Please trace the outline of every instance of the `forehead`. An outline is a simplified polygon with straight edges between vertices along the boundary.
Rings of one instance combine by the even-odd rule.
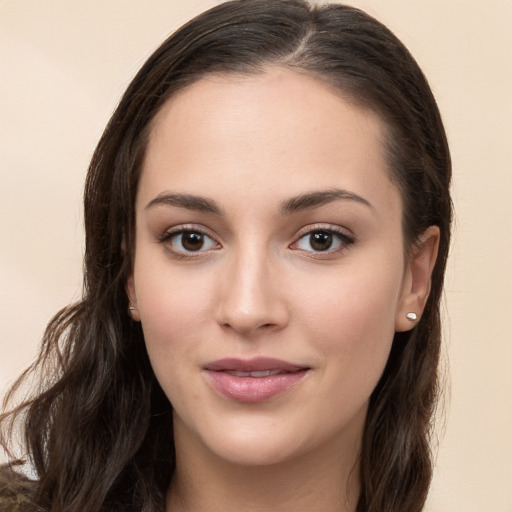
[[[153,120],[139,190],[147,200],[165,190],[182,189],[189,193],[226,195],[234,181],[239,194],[264,187],[270,196],[283,197],[302,193],[307,189],[342,187],[361,195],[378,196],[387,191],[396,203],[397,191],[389,180],[384,145],[385,128],[378,117],[370,111],[356,106],[327,84],[313,78],[283,68],[270,68],[264,72],[250,76],[230,75],[208,75],[170,99]]]

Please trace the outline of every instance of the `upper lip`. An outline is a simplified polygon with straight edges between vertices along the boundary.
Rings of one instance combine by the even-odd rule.
[[[205,370],[214,371],[239,371],[250,372],[279,370],[285,372],[292,372],[309,369],[309,367],[288,362],[274,358],[262,357],[256,357],[258,358],[245,359],[247,360],[236,358],[225,358],[207,363],[204,367]]]

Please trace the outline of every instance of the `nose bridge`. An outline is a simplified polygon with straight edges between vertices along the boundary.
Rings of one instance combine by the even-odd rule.
[[[218,308],[218,322],[222,325],[245,335],[250,334],[261,328],[276,328],[283,327],[287,321],[286,306],[276,286],[277,264],[273,256],[264,244],[254,241],[238,245],[231,253],[227,259],[224,270],[219,278],[222,282]]]

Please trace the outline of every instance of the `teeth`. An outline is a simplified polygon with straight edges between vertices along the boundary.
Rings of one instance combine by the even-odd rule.
[[[250,372],[234,371],[227,371],[228,374],[239,377],[247,377],[251,376]]]
[[[239,377],[265,377],[275,375],[282,373],[284,373],[280,370],[268,370],[264,371],[255,371],[251,372],[237,371],[226,371],[228,374]]]
[[[268,371],[263,371],[251,372],[251,376],[254,377],[264,377],[272,375],[276,375],[282,372],[279,370],[266,370]]]

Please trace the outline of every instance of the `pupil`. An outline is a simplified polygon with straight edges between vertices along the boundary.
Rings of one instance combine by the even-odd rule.
[[[310,242],[313,249],[319,251],[323,251],[328,250],[331,246],[333,241],[331,233],[321,232],[316,232],[311,234]]]
[[[184,248],[190,251],[196,251],[202,248],[204,241],[204,236],[200,233],[196,233],[191,232],[182,234],[182,244]]]

